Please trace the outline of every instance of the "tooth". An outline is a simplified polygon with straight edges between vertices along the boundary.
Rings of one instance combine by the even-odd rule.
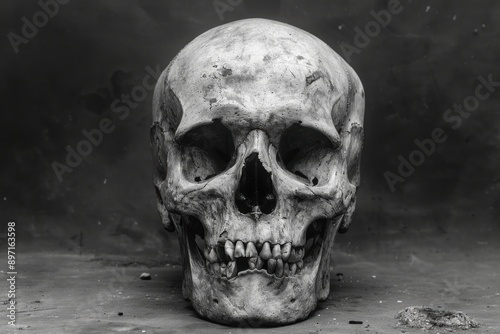
[[[234,245],[230,240],[226,240],[225,244],[224,245],[225,254],[229,257],[232,262],[234,259]]]
[[[258,253],[260,253],[260,252],[262,249],[263,244],[261,242],[257,242],[255,245]]]
[[[277,244],[273,246],[272,253],[272,257],[275,259],[281,259],[281,248],[279,244]]]
[[[258,255],[256,265],[256,269],[260,270],[260,268],[261,270],[264,264],[264,260],[260,257]]]
[[[269,242],[265,242],[259,255],[263,260],[269,260],[272,256],[271,249],[270,251],[270,246]]]
[[[256,248],[253,242],[248,242],[246,246],[246,250],[245,255],[248,259],[248,265],[251,270],[256,268],[256,266],[258,255]]]
[[[290,272],[289,265],[288,263],[284,263],[283,266],[283,275],[286,277],[290,276]]]
[[[292,248],[290,252],[290,255],[287,262],[294,263],[300,260],[297,253],[297,248]]]
[[[281,249],[281,253],[283,261],[288,261],[291,251],[292,247],[290,242],[286,243],[285,243]]]
[[[291,264],[290,265],[290,276],[296,275],[295,274],[297,270],[297,264],[295,263]]]
[[[297,262],[301,260],[304,255],[304,247],[297,247],[293,248],[290,254],[290,258],[288,258],[288,262]]]
[[[258,257],[250,257],[252,258],[248,258],[248,265],[250,270],[252,270],[256,268],[257,261]]]
[[[276,260],[274,259],[269,259],[267,263],[267,271],[269,274],[273,274],[276,268]]]
[[[254,243],[252,242],[248,242],[246,246],[245,258],[246,257],[250,258],[254,257],[257,257],[258,254]]]
[[[301,271],[303,268],[303,262],[302,260],[298,262],[297,263],[297,271]]]
[[[303,247],[300,247],[296,248],[296,256],[298,257],[298,261],[299,261],[303,258],[304,254],[304,249]]]
[[[213,263],[212,264],[212,269],[214,274],[219,274],[221,271],[221,267],[219,263],[217,262]]]
[[[275,275],[278,277],[282,277],[283,275],[284,267],[282,259],[281,258],[277,260],[276,263]]]
[[[245,257],[245,248],[243,242],[240,240],[239,239],[236,243],[234,251],[234,257],[236,258]]]
[[[226,268],[226,275],[228,279],[229,279],[236,276],[237,274],[237,268],[236,261],[229,261],[228,264]]]
[[[214,248],[211,248],[210,252],[208,252],[208,256],[206,256],[207,260],[212,263],[218,262],[218,257],[216,252]]]

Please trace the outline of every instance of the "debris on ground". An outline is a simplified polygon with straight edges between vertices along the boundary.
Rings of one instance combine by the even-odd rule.
[[[451,329],[460,329],[465,330],[479,327],[479,324],[474,320],[461,311],[439,310],[428,307],[420,306],[412,306],[406,308],[398,313],[395,318],[399,320],[399,325],[405,325],[412,328],[431,329],[437,327]]]
[[[151,280],[151,275],[148,273],[143,273],[140,275],[140,279],[143,280]]]

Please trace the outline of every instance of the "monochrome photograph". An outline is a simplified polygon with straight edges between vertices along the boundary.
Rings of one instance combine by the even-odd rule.
[[[1,2],[3,120],[1,124],[0,223],[2,318],[0,333],[430,333],[500,334],[500,4],[492,1],[349,0],[125,0],[53,0],[21,1],[9,0]]]

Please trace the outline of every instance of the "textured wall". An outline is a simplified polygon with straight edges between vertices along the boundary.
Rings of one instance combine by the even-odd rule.
[[[146,67],[163,69],[183,46],[199,34],[214,26],[247,17],[266,17],[290,23],[317,35],[348,60],[365,85],[366,96],[365,147],[362,163],[362,181],[357,212],[351,231],[339,239],[344,248],[359,247],[363,250],[389,251],[406,240],[421,236],[448,241],[461,248],[466,236],[474,236],[469,246],[475,247],[499,231],[500,201],[500,87],[490,84],[490,96],[485,97],[488,88],[479,88],[481,99],[474,99],[481,78],[500,81],[499,51],[500,5],[494,1],[403,1],[398,5],[390,1],[243,1],[230,0],[212,1],[72,1],[59,7],[56,14],[44,24],[39,3],[12,1],[2,1],[0,13],[3,36],[1,90],[3,105],[1,128],[0,220],[15,220],[23,233],[18,242],[20,248],[27,250],[59,250],[84,253],[169,254],[177,247],[174,234],[163,232],[155,208],[149,147],[151,90],[144,100],[113,105],[115,100],[143,82],[148,73]],[[85,137],[82,130],[98,129],[103,119],[110,119],[100,144],[93,146],[91,153],[58,180],[51,164],[56,161],[64,164],[68,145],[74,149]],[[429,139],[436,128],[443,129],[433,152],[404,181],[398,176],[391,189],[384,174],[398,175],[399,156],[407,160],[417,147],[415,140]],[[464,102],[470,103],[470,115],[446,110]],[[37,33],[23,27],[26,21],[33,22],[34,13],[39,26]],[[390,9],[391,17],[381,15],[382,28],[372,13]],[[363,38],[359,32],[367,29],[369,34]]]

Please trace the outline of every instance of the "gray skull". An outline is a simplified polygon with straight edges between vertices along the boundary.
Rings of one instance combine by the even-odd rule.
[[[195,39],[179,52],[160,77],[154,94],[151,139],[154,163],[154,183],[158,200],[158,208],[165,228],[178,233],[184,268],[183,293],[199,314],[213,321],[226,324],[248,323],[274,325],[291,323],[306,318],[320,300],[326,299],[329,293],[329,264],[330,254],[336,231],[347,231],[355,206],[355,193],[359,183],[359,166],[363,132],[364,94],[361,82],[350,66],[321,40],[303,30],[278,22],[261,19],[249,19],[234,22],[211,29]]]

